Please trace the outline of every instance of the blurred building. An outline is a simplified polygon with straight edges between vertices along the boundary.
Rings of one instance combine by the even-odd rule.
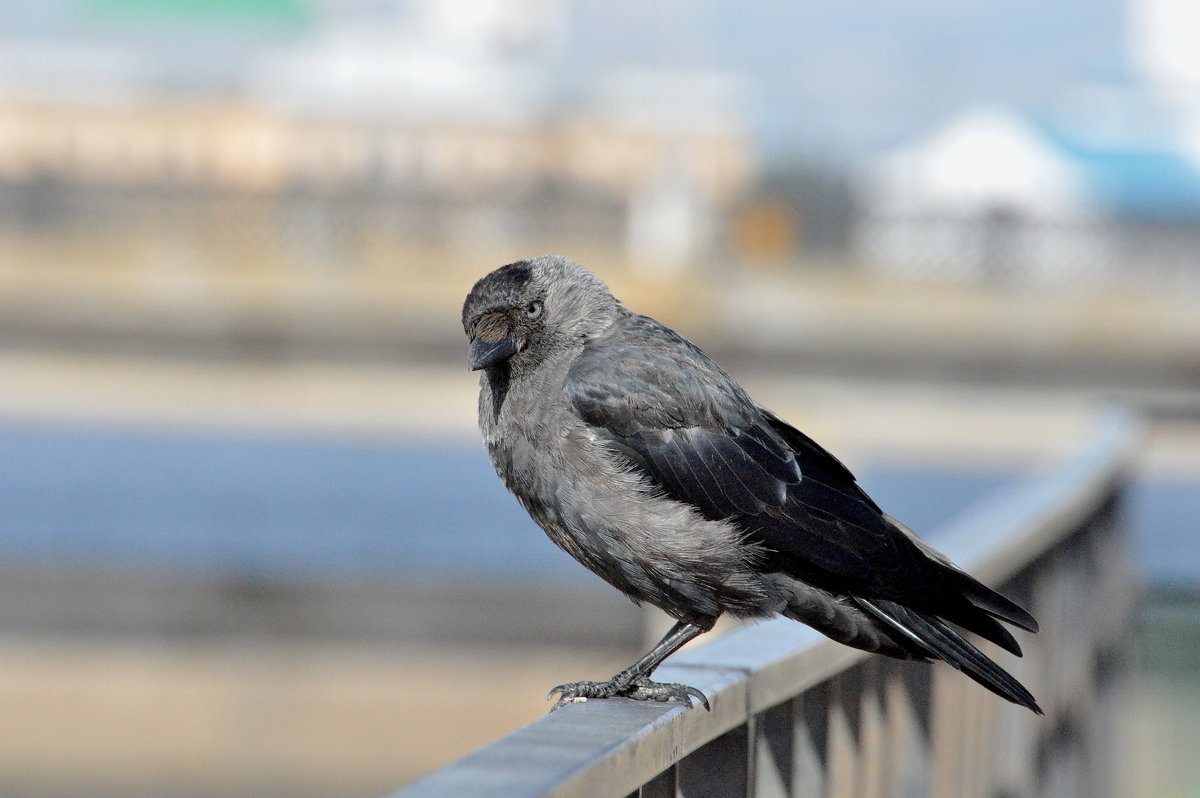
[[[1166,126],[1140,114],[1136,126],[1086,113],[1069,120],[1038,120],[1001,107],[968,108],[927,136],[884,155],[867,172],[861,186],[861,215],[856,236],[859,256],[874,272],[892,277],[1086,289],[1128,284],[1163,290],[1200,286],[1200,171]]]
[[[199,263],[212,258],[207,246],[224,200],[237,201],[235,237],[262,246],[227,256],[248,269],[296,258],[338,268],[426,258],[430,252],[487,251],[501,259],[551,247],[572,251],[603,250],[609,259],[671,270],[694,264],[710,252],[725,213],[744,194],[756,167],[756,147],[730,102],[738,86],[728,75],[699,70],[641,69],[599,74],[566,92],[554,69],[563,34],[558,2],[509,2],[410,3],[389,28],[349,13],[316,35],[264,44],[246,57],[236,92],[166,91],[132,49],[74,41],[24,43],[0,81],[0,202],[9,212],[11,237],[50,227],[95,237],[96,228],[144,236],[156,226]],[[105,260],[102,240],[88,257]]]

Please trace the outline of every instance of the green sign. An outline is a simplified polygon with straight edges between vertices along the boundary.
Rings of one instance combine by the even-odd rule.
[[[294,29],[308,27],[313,19],[313,10],[307,0],[85,0],[82,11],[90,18],[107,22],[122,22],[215,23],[226,24],[236,27],[270,27]]]

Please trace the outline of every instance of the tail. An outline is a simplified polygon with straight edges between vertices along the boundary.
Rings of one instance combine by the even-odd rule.
[[[1017,680],[985,655],[941,619],[920,613],[891,601],[853,597],[854,603],[913,645],[919,655],[944,661],[987,689],[1013,703],[1027,708],[1040,715],[1044,714],[1033,695]],[[992,630],[999,629],[1007,640],[1012,639],[998,622]],[[1020,655],[1014,640],[1011,647],[1002,643],[1003,647]],[[991,621],[990,616],[979,614]]]

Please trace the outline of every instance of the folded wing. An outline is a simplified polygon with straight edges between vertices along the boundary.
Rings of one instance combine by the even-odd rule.
[[[1037,624],[1028,613],[964,573],[881,511],[843,464],[808,437],[756,404],[717,366],[689,342],[649,318],[630,315],[624,334],[586,349],[569,374],[565,392],[581,419],[666,495],[694,506],[709,519],[734,520],[767,553],[763,568],[783,572],[837,595],[894,603],[923,617],[944,618],[1019,654],[1019,646],[997,618],[1034,632]],[[906,622],[898,613],[887,613],[894,623]]]

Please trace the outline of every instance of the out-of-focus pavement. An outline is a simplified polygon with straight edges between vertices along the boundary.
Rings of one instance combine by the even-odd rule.
[[[6,795],[50,796],[211,795],[371,796],[388,794],[405,783],[546,713],[545,691],[564,680],[615,672],[628,663],[630,652],[546,647],[358,646],[330,643],[264,641],[260,643],[106,641],[7,637],[0,640],[0,711],[10,732],[0,736]]]

